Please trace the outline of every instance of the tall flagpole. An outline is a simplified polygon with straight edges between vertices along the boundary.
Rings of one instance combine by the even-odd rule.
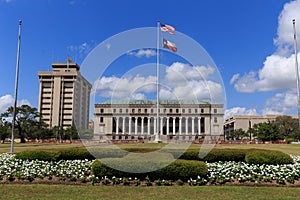
[[[18,39],[17,59],[16,64],[16,69],[15,84],[14,99],[13,116],[12,123],[12,127],[11,144],[10,153],[14,153],[14,138],[15,124],[16,112],[17,100],[18,82],[19,69],[20,53],[21,34],[21,32],[22,20],[19,20],[19,24]]]
[[[159,31],[160,21],[158,21],[157,24],[157,64],[156,68],[157,67],[156,71],[157,71],[157,100],[156,98],[157,105],[156,103],[157,108],[157,112],[156,112],[157,114],[156,119],[157,117],[156,124],[157,122],[156,129],[157,129],[156,132],[156,136],[155,140],[158,141],[160,140],[159,132],[160,128],[159,125],[160,127],[159,118],[159,76],[160,72],[159,67],[159,57],[160,55],[159,50],[159,46],[160,38]]]
[[[295,61],[296,74],[297,88],[297,92],[298,96],[297,94],[298,100],[298,113],[299,127],[300,129],[300,93],[299,89],[300,91],[299,80],[299,71],[298,67],[297,52],[297,45],[296,32],[295,23],[295,19],[291,20],[293,21],[294,39],[294,45]]]

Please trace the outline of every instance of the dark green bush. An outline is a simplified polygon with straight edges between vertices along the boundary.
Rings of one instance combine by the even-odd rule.
[[[58,160],[83,160],[85,159],[92,160],[96,159],[94,157],[88,150],[84,149],[66,149],[68,150],[63,150],[59,151],[60,156],[59,154]]]
[[[279,151],[261,150],[251,150],[253,151],[248,151],[245,158],[245,161],[250,164],[270,164],[268,165],[292,164],[293,162],[293,160],[289,155]]]
[[[199,155],[199,150],[189,150],[183,153],[179,158],[179,159],[192,160],[197,160],[209,162],[209,163],[221,161],[235,161],[237,162],[241,161],[245,161],[245,156],[246,152],[243,150],[223,149],[212,149],[204,158],[200,158]],[[172,152],[173,155],[176,156],[176,152]]]
[[[113,147],[111,148],[99,148],[89,149],[89,150],[93,156],[97,159],[106,158],[120,158],[126,156],[128,153],[128,151],[120,149],[114,149]]]
[[[197,178],[197,176],[205,176],[207,173],[207,165],[203,162],[199,161],[187,160],[177,160],[167,166],[155,171],[144,173],[132,173],[120,171],[109,167],[97,160],[92,165],[91,170],[94,175],[100,178],[106,176],[110,178],[113,176],[120,177],[135,177],[139,179],[144,180],[148,176],[151,180],[164,179],[171,180],[175,181],[179,179],[186,181],[191,178]],[[132,167],[141,167],[143,166],[136,163],[131,163]],[[166,163],[157,163],[157,165],[162,165]],[[123,163],[126,164],[131,164],[129,163]]]
[[[214,162],[223,161],[237,161],[235,162],[245,161],[245,157],[246,153],[244,150],[239,149],[233,150],[235,149],[212,149],[203,159],[203,161],[206,161],[210,163]]]
[[[60,153],[59,152],[43,151],[24,151],[16,154],[16,158],[18,159],[25,160],[34,160],[51,161],[56,161],[58,158]]]

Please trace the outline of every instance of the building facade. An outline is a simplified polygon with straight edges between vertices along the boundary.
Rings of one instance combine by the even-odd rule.
[[[163,141],[182,140],[188,140],[190,141],[197,140],[206,135],[219,135],[223,132],[224,114],[223,105],[219,104],[211,104],[207,102],[183,101],[168,100],[160,101],[159,106],[159,118],[157,118],[157,108],[156,101],[146,100],[132,100],[128,101],[106,101],[99,104],[95,104],[94,113],[94,140],[145,140],[152,141],[157,139],[155,135],[159,135],[159,139]]]
[[[79,73],[80,67],[76,63],[72,63],[68,58],[68,63],[52,63],[52,71],[42,72],[38,72],[39,80],[40,81],[38,110],[42,119],[48,124],[50,128],[55,126],[64,127],[64,128],[75,125],[78,127],[87,129],[89,124],[89,104],[90,100],[91,84]]]
[[[253,125],[256,124],[263,123],[269,121],[273,121],[278,117],[283,115],[238,115],[226,119],[224,123],[224,133],[226,137],[228,135],[235,130],[240,129],[244,129],[242,130],[246,131],[250,128],[253,128]],[[297,118],[296,116],[292,116],[293,118]]]

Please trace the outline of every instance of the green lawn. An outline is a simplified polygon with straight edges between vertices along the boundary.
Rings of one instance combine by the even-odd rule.
[[[58,144],[54,143],[22,143],[24,144],[19,143],[15,143],[14,146],[14,152],[19,152],[27,150],[55,150],[71,148],[84,148],[84,145],[80,143],[71,143],[73,144],[67,143]],[[10,143],[6,143],[4,144],[0,144],[0,153],[5,153],[10,152]]]
[[[300,155],[300,144],[219,144],[215,145],[215,148],[221,148],[240,149],[247,149],[254,148],[259,149],[276,150],[281,151],[288,154],[296,155]]]
[[[174,199],[178,200],[183,199],[214,199],[218,200],[247,199],[270,199],[274,200],[279,199],[299,199],[300,193],[300,188],[274,187],[259,187],[237,186],[197,186],[193,187],[189,186],[183,186],[139,187],[129,186],[131,187],[121,186],[95,186],[55,185],[33,184],[24,185],[14,184],[8,184],[6,185],[1,185],[0,190],[0,199],[58,199],[78,199],[82,200],[87,199],[134,199]]]
[[[214,146],[216,147],[214,148],[219,148],[242,149],[249,149],[253,148],[262,149],[276,150],[281,151],[288,154],[299,155],[300,155],[300,144],[218,144]],[[55,150],[71,148],[84,148],[86,147],[82,144],[78,143],[71,143],[73,144],[65,143],[61,144],[57,143],[24,143],[26,144],[15,143],[15,147],[13,151],[18,152],[26,150]],[[119,144],[119,147],[123,149],[137,149],[141,148],[150,149],[159,149],[165,146],[167,144],[159,143],[146,143],[144,144]],[[5,153],[10,151],[10,143],[5,143],[7,144],[0,144],[0,153]],[[195,149],[200,148],[200,144],[194,144],[189,147]]]

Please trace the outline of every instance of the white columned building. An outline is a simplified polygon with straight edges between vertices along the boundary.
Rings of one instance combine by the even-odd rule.
[[[157,123],[159,124],[159,133],[163,141],[186,141],[188,140],[199,141],[207,135],[222,136],[223,132],[223,123],[224,115],[223,104],[214,104],[204,101],[192,101],[164,100],[160,101],[160,114],[159,119],[157,119],[156,108],[156,101],[148,100],[115,100],[113,101],[106,101],[95,105],[94,112],[94,140],[101,140],[103,137],[116,142],[128,140],[131,141],[154,141]]]

